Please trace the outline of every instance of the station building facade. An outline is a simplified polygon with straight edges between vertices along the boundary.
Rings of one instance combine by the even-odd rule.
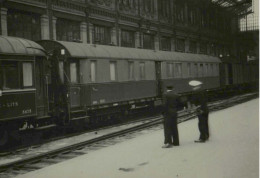
[[[108,0],[6,0],[1,5],[0,15],[1,23],[0,34],[6,36],[13,36],[25,38],[35,41],[48,39],[62,41],[72,41],[84,43],[110,45],[157,50],[173,51],[204,54],[221,57],[224,56],[235,56],[239,58],[239,52],[236,50],[235,35],[238,30],[238,22],[237,17],[224,9],[208,0]]]

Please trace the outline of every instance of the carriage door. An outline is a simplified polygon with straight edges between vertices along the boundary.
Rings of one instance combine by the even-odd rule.
[[[162,88],[161,84],[162,86],[161,75],[161,61],[156,61],[155,63],[155,67],[156,77],[155,75],[156,81],[156,88],[157,96],[160,96],[158,97],[162,96]]]
[[[233,71],[232,64],[228,64],[227,68],[228,70],[227,75],[228,73],[228,84],[233,84]]]
[[[71,107],[79,107],[80,105],[80,86],[78,85],[79,83],[79,65],[78,61],[71,61],[70,64],[70,84],[71,82],[70,91],[70,103]]]
[[[35,78],[36,96],[37,110],[38,116],[43,116],[47,115],[48,111],[48,104],[47,95],[46,90],[47,92],[47,88],[45,85],[45,80],[44,69],[43,65],[45,61],[45,59],[44,58],[40,58],[35,60]]]

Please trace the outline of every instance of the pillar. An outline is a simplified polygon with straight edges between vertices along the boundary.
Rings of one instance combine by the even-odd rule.
[[[83,43],[87,43],[87,26],[86,22],[81,22],[80,27],[80,38]]]
[[[116,31],[116,27],[112,27],[114,28],[111,28],[111,42],[113,45],[117,45],[117,38]]]
[[[50,39],[49,24],[49,19],[47,15],[42,15],[41,18],[41,39],[44,40]]]
[[[89,23],[88,25],[89,33],[88,31],[89,35],[89,43],[92,44],[94,43],[93,39],[94,40],[93,38],[94,34],[94,27],[92,23]]]
[[[156,36],[155,34],[154,41],[155,45],[154,43],[154,49],[157,51],[159,51],[160,47],[159,37],[158,33]]]
[[[4,36],[8,36],[7,25],[7,13],[8,9],[6,8],[1,8],[0,11],[1,15],[0,13],[1,20],[0,24],[1,22],[1,27],[2,35]]]
[[[56,34],[56,24],[57,18],[55,17],[52,18],[53,30],[53,40],[56,40],[57,39]]]
[[[190,44],[190,39],[188,38],[183,39],[185,40],[184,44],[185,42],[185,51],[183,52],[187,53],[190,52],[189,45],[190,45],[189,42]]]
[[[121,32],[122,34],[120,27],[118,30],[118,46],[121,46]]]
[[[171,38],[171,51],[175,51],[175,39],[173,38]]]
[[[135,48],[141,47],[140,46],[140,34],[137,30],[137,32],[135,32]]]
[[[159,19],[159,18],[158,15],[159,17],[158,8],[158,4],[157,0],[155,0],[154,3],[154,13],[155,19]]]

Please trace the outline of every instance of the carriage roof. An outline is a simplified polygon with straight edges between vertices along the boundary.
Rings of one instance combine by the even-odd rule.
[[[146,49],[130,48],[105,45],[86,44],[84,43],[71,42],[59,41],[43,40],[38,43],[46,47],[53,48],[58,47],[61,49],[65,49],[67,57],[76,58],[93,58],[102,59],[100,58],[109,59],[117,59],[140,60],[146,60],[163,61],[196,62],[211,62],[220,63],[220,58],[202,54],[185,53],[169,51],[158,51]]]
[[[26,39],[14,37],[6,36],[0,36],[0,56],[1,54],[8,55],[18,55],[41,56],[45,56],[45,51],[42,46],[41,46],[35,42]]]

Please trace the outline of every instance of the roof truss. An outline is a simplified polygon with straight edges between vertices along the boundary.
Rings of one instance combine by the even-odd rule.
[[[248,15],[246,14],[252,13],[252,0],[211,0],[213,3],[224,8],[233,13],[239,15],[237,16],[241,16]]]

